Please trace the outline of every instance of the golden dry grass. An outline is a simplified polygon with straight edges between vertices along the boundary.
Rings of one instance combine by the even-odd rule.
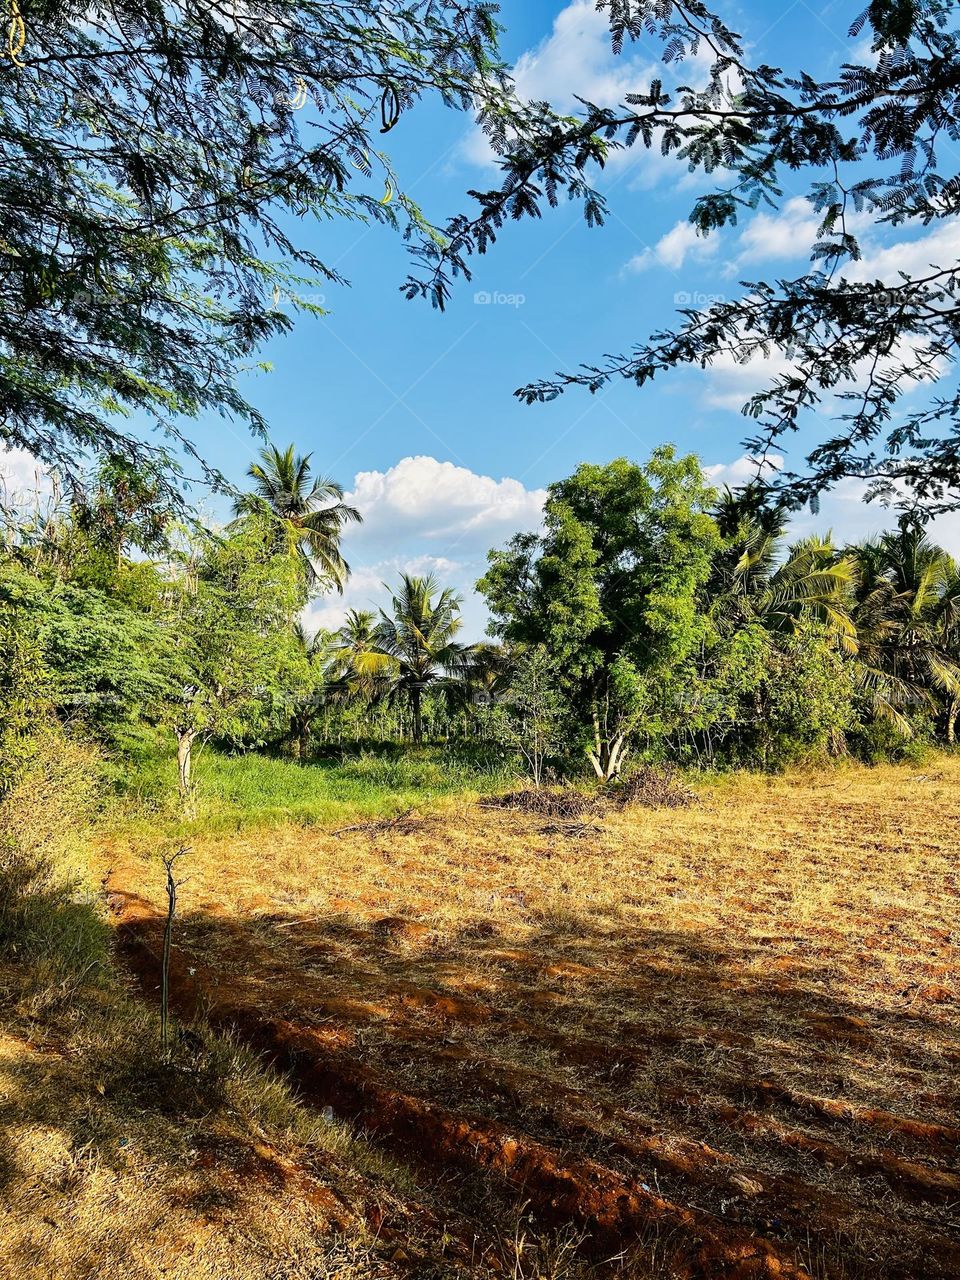
[[[958,1139],[960,888],[960,759],[942,758],[924,768],[855,768],[774,778],[739,776],[700,788],[700,804],[684,811],[630,810],[566,835],[537,816],[454,805],[418,824],[342,834],[295,828],[195,841],[179,934],[180,974],[195,968],[198,1001],[304,1027],[345,1074],[363,1069],[383,1088],[479,1121],[491,1121],[567,1161],[584,1159],[673,1208],[697,1213],[699,1222],[770,1240],[780,1255],[824,1276],[930,1278],[960,1274]],[[439,1208],[486,1225],[503,1204],[481,1171],[438,1169],[435,1152],[409,1151]],[[129,914],[131,892],[159,904],[160,877],[144,849],[116,841],[103,851],[119,910]]]

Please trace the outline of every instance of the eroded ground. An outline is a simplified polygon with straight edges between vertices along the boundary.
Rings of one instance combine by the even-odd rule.
[[[931,1280],[960,1275],[960,992],[957,979],[960,948],[960,761],[947,759],[927,768],[881,768],[769,780],[744,777],[700,789],[700,804],[686,810],[632,810],[580,825],[478,807],[450,808],[419,823],[337,833],[293,828],[197,842],[186,864],[172,970],[178,1010],[231,1028],[295,1079],[309,1102],[334,1109],[408,1164],[464,1266],[482,1258],[494,1269],[510,1206],[524,1205],[543,1227],[563,1229],[593,1259],[617,1256],[635,1276],[837,1276]],[[114,841],[102,854],[122,951],[149,994],[156,991],[163,881],[153,851]]]

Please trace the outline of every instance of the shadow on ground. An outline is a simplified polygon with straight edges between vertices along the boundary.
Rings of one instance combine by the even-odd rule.
[[[617,915],[557,913],[517,944],[486,920],[467,921],[455,938],[439,938],[425,921],[389,916],[363,923],[343,912],[315,918],[269,912],[244,918],[195,912],[178,922],[171,982],[179,1017],[231,1030],[295,1081],[305,1099],[348,1120],[415,1167],[436,1201],[483,1236],[510,1203],[525,1205],[544,1227],[573,1230],[588,1255],[632,1259],[633,1274],[738,1278],[808,1275],[925,1280],[960,1274],[960,1250],[955,1241],[960,1132],[948,1122],[956,1110],[960,1044],[948,1023],[912,1006],[896,1011],[843,997],[829,965],[771,957],[763,938],[732,940],[695,930],[641,930]],[[162,924],[151,905],[114,882],[111,897],[120,950],[150,1000],[157,995]],[[894,1105],[899,1094],[922,1102],[923,1115],[905,1114]]]

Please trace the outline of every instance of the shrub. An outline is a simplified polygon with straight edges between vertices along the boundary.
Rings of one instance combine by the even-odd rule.
[[[97,908],[82,855],[84,829],[96,804],[97,757],[89,747],[70,741],[57,726],[36,729],[18,763],[16,780],[0,799],[0,955],[29,963],[29,981],[24,981],[24,992],[40,1005],[67,998],[79,982],[106,963],[106,927]]]

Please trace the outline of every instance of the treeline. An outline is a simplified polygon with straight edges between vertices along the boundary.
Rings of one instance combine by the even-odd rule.
[[[479,587],[492,611],[491,642],[462,643],[459,596],[430,579],[402,576],[385,611],[350,611],[340,630],[307,635],[299,621],[312,596],[341,589],[350,571],[339,549],[343,528],[358,519],[335,482],[317,477],[293,449],[266,449],[225,528],[172,524],[144,476],[118,465],[103,468],[85,491],[8,516],[0,566],[0,627],[2,643],[2,759],[9,774],[45,720],[122,756],[140,736],[163,734],[177,753],[180,794],[190,796],[195,745],[208,739],[233,748],[284,750],[305,762],[333,744],[463,738],[518,758],[539,783],[550,771],[614,778],[631,758],[765,768],[850,752],[872,760],[934,740],[953,744],[960,705],[960,569],[951,557],[908,522],[872,543],[836,548],[827,536],[788,542],[786,515],[748,490],[717,494],[694,459],[660,448],[646,464],[585,465],[549,489],[541,533],[521,533],[491,555]]]

